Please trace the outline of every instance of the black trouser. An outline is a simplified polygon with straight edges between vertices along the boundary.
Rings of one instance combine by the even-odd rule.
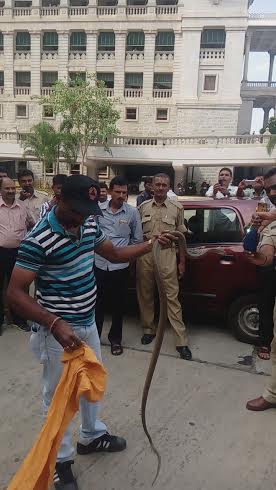
[[[9,249],[0,247],[0,326],[2,326],[4,319],[4,308],[5,310],[4,301],[4,288],[5,284],[8,285],[15,263],[18,249]],[[11,311],[12,315],[12,319],[15,324],[24,324],[25,320],[21,319],[16,313],[15,311]]]
[[[273,337],[274,324],[273,319],[273,314],[275,302],[276,286],[276,273],[275,266],[269,266],[267,267],[257,267],[258,295],[259,321],[259,329],[260,341],[261,345],[269,347],[272,341]]]
[[[97,284],[96,320],[99,337],[101,337],[102,330],[107,303],[109,302],[111,309],[112,322],[108,337],[111,342],[117,343],[121,343],[122,337],[122,327],[126,301],[126,296],[128,284],[129,270],[128,268],[113,271],[103,270],[95,267],[95,272]]]

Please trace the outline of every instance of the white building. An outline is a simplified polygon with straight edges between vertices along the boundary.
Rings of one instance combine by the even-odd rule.
[[[22,132],[26,132],[43,118],[55,124],[49,109],[38,104],[37,97],[48,94],[57,79],[70,79],[80,73],[96,72],[99,79],[104,80],[109,95],[120,98],[121,118],[119,124],[121,137],[115,139],[111,155],[98,148],[91,148],[88,155],[88,172],[95,175],[99,169],[105,174],[107,165],[111,175],[120,169],[132,180],[155,171],[152,167],[161,165],[179,180],[184,174],[183,166],[194,166],[200,169],[200,178],[215,179],[208,166],[227,165],[231,166],[250,165],[260,167],[273,165],[274,160],[268,158],[265,147],[267,140],[257,137],[234,138],[238,135],[249,134],[253,107],[266,107],[268,98],[270,109],[276,105],[276,84],[272,80],[272,68],[266,85],[257,87],[247,80],[249,50],[257,46],[257,39],[264,50],[269,48],[271,39],[276,53],[276,16],[268,19],[249,19],[248,9],[254,0],[185,0],[184,4],[177,4],[177,0],[90,0],[4,0],[0,3],[0,84],[1,88],[0,125],[0,159],[18,163],[23,154],[21,146],[17,142]],[[39,174],[40,166],[29,161],[29,165]],[[267,32],[264,36],[258,31]]]

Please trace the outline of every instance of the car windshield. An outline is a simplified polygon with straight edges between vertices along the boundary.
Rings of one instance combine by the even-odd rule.
[[[185,222],[187,229],[186,239],[188,243],[192,244],[199,243],[223,243],[227,242],[234,243],[238,243],[242,241],[243,231],[238,216],[235,211],[229,208],[220,208],[216,209],[185,209]]]

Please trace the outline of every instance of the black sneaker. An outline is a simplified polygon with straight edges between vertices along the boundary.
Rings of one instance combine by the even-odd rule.
[[[63,463],[56,463],[55,471],[54,476],[54,485],[57,490],[78,490],[78,487],[77,482],[72,472],[72,468],[71,467],[73,463],[74,465],[74,461],[67,461]]]
[[[179,346],[175,348],[179,353],[181,358],[187,360],[192,360],[192,354],[188,346]]]
[[[105,434],[91,442],[90,444],[84,445],[78,442],[77,445],[77,453],[81,455],[97,452],[118,452],[122,451],[126,449],[126,440],[121,437],[110,435],[109,433],[105,433]]]
[[[141,343],[144,345],[148,345],[149,344],[154,340],[155,336],[156,335],[150,334],[144,334],[141,339]]]

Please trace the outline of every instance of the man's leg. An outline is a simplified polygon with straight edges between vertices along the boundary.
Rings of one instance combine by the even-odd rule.
[[[276,273],[274,268],[270,267],[257,267],[258,289],[258,296],[259,318],[260,316],[259,326],[260,342],[262,346],[269,347],[272,341],[273,337],[273,315],[275,300],[275,291]]]
[[[5,267],[6,271],[6,276],[7,284],[9,283],[13,269],[15,265],[17,254],[17,249],[8,249],[7,252],[6,263]],[[13,323],[25,331],[30,331],[30,329],[28,326],[27,321],[20,316],[15,310],[11,309],[10,311]]]
[[[155,335],[156,331],[156,328],[154,324],[154,297],[155,283],[152,258],[152,253],[149,253],[144,256],[138,259],[136,265],[136,275],[137,295],[139,306],[142,325],[144,330],[144,334]]]
[[[107,285],[106,282],[107,272],[95,267],[95,274],[97,285],[97,297],[95,315],[96,313],[96,323],[99,337],[101,337],[104,320],[105,308],[105,300],[107,296],[107,292],[106,289]]]
[[[115,452],[124,450],[126,447],[126,441],[122,438],[108,434],[105,424],[97,419],[97,415],[99,408],[99,403],[93,403],[89,402],[83,397],[81,397],[80,404],[81,421],[79,442],[77,446],[77,452],[80,454],[87,454],[93,452],[98,452],[102,451],[107,452]],[[98,360],[101,361],[101,349],[96,324],[93,322],[91,326],[85,328],[86,332],[81,338],[92,348],[96,355]]]
[[[122,339],[122,335],[123,317],[125,310],[126,297],[128,284],[129,274],[128,268],[112,271],[109,272],[109,278],[111,290],[110,295],[111,302],[111,306],[112,322],[108,337],[111,342],[121,344]]]
[[[6,261],[3,252],[3,250],[0,246],[0,336],[2,333],[2,331],[4,319],[4,286],[6,273],[5,270],[5,265]]]

